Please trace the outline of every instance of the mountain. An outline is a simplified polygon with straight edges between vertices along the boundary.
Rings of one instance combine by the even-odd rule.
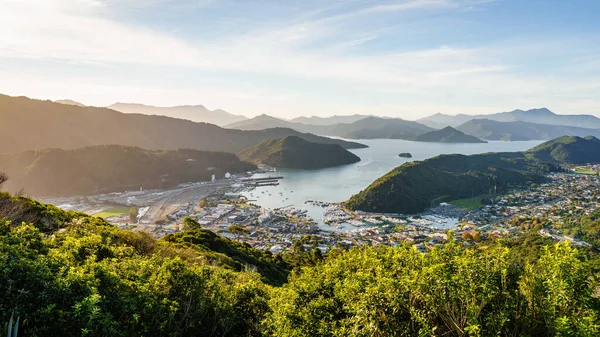
[[[454,115],[449,115],[440,113],[436,113],[436,114],[419,119],[416,122],[420,123],[435,129],[440,129],[449,126],[455,127],[468,121],[476,117],[474,116],[464,114]]]
[[[304,130],[310,128],[305,125],[301,124],[297,124],[264,114],[252,118],[240,121],[229,124],[223,127],[230,129],[245,130],[262,130],[272,128],[276,128],[280,127],[289,128],[299,131]]]
[[[433,129],[416,122],[393,118],[368,117],[349,124],[337,124],[326,127],[323,134],[333,136],[352,139],[398,139],[413,140],[419,135],[433,130]]]
[[[433,130],[433,129],[419,123],[396,118],[366,117],[351,123],[340,123],[328,125],[316,125],[299,123],[290,121],[286,121],[267,115],[261,115],[251,119],[232,124],[225,126],[228,128],[244,130],[259,130],[276,127],[286,127],[301,132],[352,139],[398,139],[413,140],[419,135]]]
[[[469,135],[488,140],[520,141],[531,140],[547,140],[566,135],[570,135],[583,137],[589,135],[600,136],[600,129],[595,129],[556,125],[540,124],[519,121],[513,122],[500,122],[487,119],[473,119],[457,127],[457,129]]]
[[[373,117],[369,115],[364,115],[354,114],[356,115],[340,116],[336,115],[329,117],[320,117],[316,116],[306,117],[298,117],[291,120],[291,122],[298,123],[323,126],[338,124],[341,123],[352,123],[357,121],[369,117]]]
[[[248,119],[245,116],[235,115],[219,109],[212,111],[201,105],[165,107],[157,107],[140,104],[126,103],[116,103],[107,107],[107,108],[125,113],[130,113],[152,115],[158,115],[189,120],[196,122],[201,122],[213,124],[221,126]]]
[[[105,146],[88,147],[74,150],[51,149],[24,152],[10,155],[0,155],[0,172],[6,172],[10,178],[5,187],[10,190],[16,191],[23,188],[26,193],[36,196],[72,196],[96,194],[120,191],[171,187],[182,183],[209,180],[213,174],[221,178],[226,172],[235,173],[244,172],[254,169],[254,165],[241,161],[236,155],[229,153],[192,150],[150,151],[139,148],[109,145]]]
[[[469,156],[455,154],[449,155],[443,155],[422,161],[405,163],[378,179],[364,190],[353,196],[345,203],[349,209],[372,212],[395,213],[407,214],[420,212],[439,202],[487,194],[496,187],[500,190],[508,186],[543,181],[545,173],[555,169],[552,165],[539,163],[526,157],[524,153],[489,153]]]
[[[66,99],[62,99],[64,100],[57,100],[54,102],[67,105],[72,105],[81,107],[85,107],[86,105],[83,104],[72,100]]]
[[[558,115],[546,108],[538,108],[540,109],[522,110],[517,110],[486,115],[469,115],[461,114],[454,116],[442,114],[437,114],[417,120],[417,122],[436,128],[442,125],[448,125],[456,127],[473,119],[487,119],[502,122],[512,122],[519,121],[539,124],[554,125],[588,128],[600,128],[600,118],[592,115]]]
[[[74,149],[88,146],[112,144],[138,147],[151,150],[169,150],[183,148],[211,151],[236,152],[271,139],[279,139],[286,136],[297,136],[309,141],[320,143],[338,144],[345,148],[360,148],[366,146],[362,144],[301,133],[290,129],[280,128],[257,131],[245,131],[224,129],[215,125],[159,116],[151,116],[140,114],[126,114],[105,108],[81,107],[31,99],[24,97],[12,97],[0,95],[0,120],[2,120],[2,132],[0,132],[0,153],[11,153],[48,148]]]
[[[421,135],[417,136],[415,140],[422,142],[431,142],[454,143],[486,143],[478,138],[473,136],[467,135],[464,133],[449,126],[439,130],[431,131]]]
[[[570,164],[577,164],[600,163],[600,141],[597,137],[590,136],[583,138],[575,136],[563,136],[544,143],[529,150],[527,154],[540,161],[561,163]]]
[[[238,154],[243,160],[259,164],[265,164],[273,167],[299,169],[317,169],[350,164],[361,161],[359,157],[337,145],[333,144],[319,144],[306,141],[298,137],[290,136],[280,139],[267,141],[248,149],[242,151]]]

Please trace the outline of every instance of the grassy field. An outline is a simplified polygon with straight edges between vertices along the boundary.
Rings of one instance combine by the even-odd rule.
[[[484,198],[483,196],[479,196],[474,198],[460,199],[447,202],[457,207],[469,210],[480,208],[484,207],[485,206],[482,202],[482,198]]]
[[[576,167],[575,172],[581,174],[589,174],[593,175],[597,174],[597,172],[588,168],[581,166],[580,167]]]
[[[128,214],[131,208],[123,206],[118,206],[120,207],[115,207],[107,209],[99,213],[95,214],[94,215],[94,216],[104,218],[104,219],[115,216],[119,216],[124,214]]]

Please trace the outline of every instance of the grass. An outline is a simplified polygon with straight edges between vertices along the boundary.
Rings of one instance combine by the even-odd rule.
[[[118,216],[129,213],[130,209],[129,207],[121,206],[117,207],[113,207],[96,214],[94,214],[94,216],[99,217],[106,219],[111,217]]]
[[[459,199],[451,201],[448,202],[448,203],[460,208],[471,210],[481,208],[485,206],[482,202],[482,198],[485,198],[482,196],[476,196],[478,197],[463,199]]]
[[[583,166],[580,166],[575,168],[575,172],[580,174],[584,174],[595,175],[597,174],[597,172],[593,170]]]

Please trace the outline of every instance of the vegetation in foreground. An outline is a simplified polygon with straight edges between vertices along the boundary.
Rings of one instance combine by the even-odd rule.
[[[21,317],[20,332],[21,336],[298,336],[597,336],[600,331],[597,269],[593,267],[597,259],[593,251],[579,251],[566,243],[546,245],[548,240],[499,241],[483,243],[476,248],[467,249],[452,241],[425,254],[408,245],[397,247],[363,247],[347,251],[335,249],[324,257],[299,242],[294,253],[277,257],[196,227],[195,223],[188,221],[189,231],[155,240],[146,234],[117,229],[101,219],[74,212],[65,212],[24,197],[16,197],[3,193],[0,198],[0,319],[7,323],[11,316]],[[589,217],[581,230],[586,232],[600,226],[600,217]]]

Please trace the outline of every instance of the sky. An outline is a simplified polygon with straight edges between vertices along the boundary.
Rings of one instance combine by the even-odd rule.
[[[562,114],[600,114],[600,0],[200,0],[0,0],[0,93],[44,99],[72,99],[88,105],[106,106],[116,102],[128,102],[162,106],[202,104],[211,109],[223,109],[232,113],[253,116],[265,113],[280,117],[347,115],[356,113],[415,119],[436,113],[459,114],[476,114],[545,107]]]

